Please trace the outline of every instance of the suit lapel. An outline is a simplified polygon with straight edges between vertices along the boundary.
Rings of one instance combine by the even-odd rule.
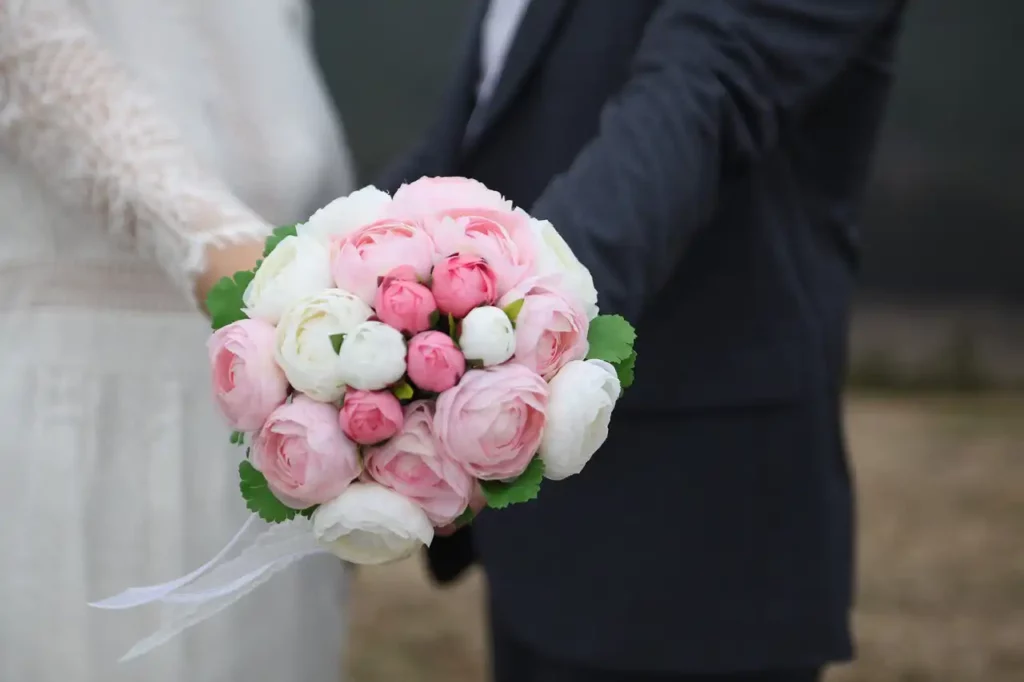
[[[429,173],[442,175],[449,174],[458,157],[464,142],[466,129],[475,106],[475,85],[479,77],[481,42],[481,26],[488,2],[481,0],[474,5],[469,18],[468,29],[458,54],[455,75],[449,86],[437,129],[432,127],[429,131],[437,136],[432,142],[436,148],[435,167]]]
[[[521,21],[508,53],[497,85],[489,100],[474,111],[468,123],[463,143],[463,152],[470,150],[505,111],[523,86],[537,65],[551,41],[570,0],[532,0]]]

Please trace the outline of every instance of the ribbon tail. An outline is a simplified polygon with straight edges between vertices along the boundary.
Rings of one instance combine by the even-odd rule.
[[[130,588],[114,596],[88,604],[94,608],[114,610],[126,609],[155,602],[196,580],[220,562],[234,549],[239,545],[247,533],[259,520],[257,515],[253,513],[246,521],[242,527],[223,549],[209,561],[201,567],[182,577],[162,584]]]
[[[162,585],[131,589],[113,598],[99,602],[100,608],[121,609],[158,602],[161,606],[161,625],[157,631],[137,643],[121,658],[122,662],[139,657],[166,643],[185,630],[215,615],[249,594],[277,574],[302,558],[327,551],[316,540],[309,520],[300,517],[285,523],[268,526],[254,539],[242,541],[250,522],[212,561],[185,577]],[[240,549],[236,557],[224,560],[232,549]]]
[[[135,644],[119,661],[124,662],[140,657],[166,643],[187,629],[215,615],[250,593],[296,561],[306,556],[324,551],[318,548],[285,558],[254,572],[255,576],[240,588],[211,598],[207,600],[175,605],[170,605],[164,612],[164,624],[154,633]]]

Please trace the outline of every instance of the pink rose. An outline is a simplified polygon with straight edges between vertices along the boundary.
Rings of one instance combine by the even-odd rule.
[[[260,429],[270,413],[287,399],[289,384],[283,372],[275,361],[275,328],[262,320],[244,319],[221,328],[212,335],[207,343],[215,400],[232,428],[241,431],[255,431]]]
[[[466,362],[462,353],[448,335],[437,331],[427,331],[413,337],[408,344],[407,371],[409,378],[417,387],[427,391],[438,392],[446,391],[456,384],[465,372]]]
[[[424,511],[434,526],[442,526],[451,523],[467,508],[475,485],[473,478],[439,448],[433,434],[433,407],[428,401],[416,401],[406,406],[404,423],[400,432],[386,443],[368,449],[365,454],[366,470],[374,480],[416,502]]]
[[[360,461],[356,445],[345,436],[339,424],[338,410],[328,404],[317,402],[301,394],[295,397],[291,403],[280,406],[273,412],[254,439],[250,454],[251,464],[266,477],[270,490],[283,503],[291,508],[302,509],[334,499],[360,474]]]
[[[527,367],[549,381],[567,362],[584,359],[589,349],[588,338],[589,320],[582,306],[559,287],[558,277],[530,278],[508,293],[499,303],[502,308],[522,298],[523,302],[515,321],[515,350],[514,361]]]
[[[520,210],[508,211],[486,209],[446,211],[442,217],[429,220],[425,223],[435,242],[438,253],[444,255],[459,254],[480,256],[496,274],[499,297],[528,276],[534,275],[535,244],[529,216]]]
[[[498,299],[496,274],[484,259],[475,255],[459,254],[444,259],[434,267],[431,286],[434,298],[440,311],[462,319],[473,308],[483,305],[491,305]]]
[[[389,278],[412,282],[419,281],[419,277],[414,267],[407,264],[402,264],[391,269],[383,278]]]
[[[412,271],[406,266],[402,266],[398,273],[385,276],[377,290],[373,305],[378,319],[386,324],[408,334],[414,334],[427,330],[432,326],[437,310],[437,305],[431,290],[424,285],[406,277],[406,271]]]
[[[515,478],[524,470],[537,452],[545,423],[548,397],[548,386],[539,375],[519,364],[509,364],[481,370],[468,371],[459,384],[438,396],[434,425],[436,438],[447,453],[474,477],[485,480],[502,480]]]
[[[404,185],[396,191],[389,208],[393,215],[442,215],[449,211],[485,209],[503,211],[512,210],[512,203],[504,199],[499,193],[489,189],[483,184],[475,180],[458,177],[425,177],[408,184]]]
[[[347,235],[333,238],[331,242],[331,271],[337,287],[355,294],[367,303],[372,304],[377,290],[379,278],[387,274],[395,268],[404,265],[409,266],[418,278],[425,280],[429,276],[435,253],[433,241],[425,230],[414,223],[389,219],[379,221],[358,229]]]
[[[361,445],[369,445],[381,442],[393,436],[401,427],[403,419],[401,402],[389,391],[366,391],[349,389],[344,396],[344,401],[339,416],[339,422],[342,430],[349,439]]]

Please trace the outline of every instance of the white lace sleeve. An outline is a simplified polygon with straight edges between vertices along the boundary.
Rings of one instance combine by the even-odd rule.
[[[162,115],[153,99],[132,81],[68,0],[0,0],[0,142],[13,156],[37,173],[62,201],[77,209],[92,212],[106,225],[114,238],[131,241],[139,251],[156,259],[181,288],[191,293],[193,280],[204,268],[204,252],[209,245],[263,235],[270,228],[239,200],[188,151],[173,123]]]

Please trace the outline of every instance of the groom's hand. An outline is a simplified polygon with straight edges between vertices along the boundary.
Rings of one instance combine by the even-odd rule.
[[[451,524],[441,527],[435,529],[435,535],[442,537],[447,537],[453,535],[456,531],[472,522],[472,520],[486,505],[486,500],[483,495],[481,488],[477,485],[470,501],[469,509],[473,512],[472,516],[460,522]]]

